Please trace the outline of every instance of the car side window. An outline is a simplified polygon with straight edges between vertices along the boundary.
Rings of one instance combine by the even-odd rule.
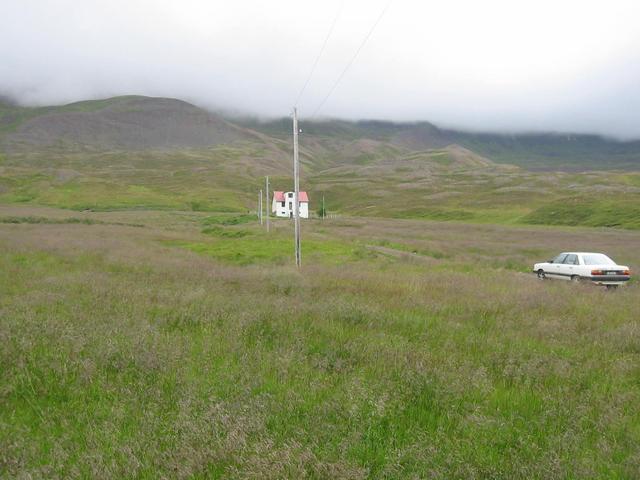
[[[578,263],[578,259],[577,255],[573,254],[570,254],[566,256],[563,262],[564,264],[577,265]]]
[[[563,263],[564,260],[567,256],[567,254],[560,254],[554,259],[552,263]]]

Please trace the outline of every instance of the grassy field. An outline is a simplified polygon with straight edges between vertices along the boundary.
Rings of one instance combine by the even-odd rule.
[[[408,153],[389,153],[385,145],[369,147],[370,164],[360,164],[363,145],[355,149],[356,157],[343,159],[341,164],[334,158],[328,166],[315,158],[303,167],[304,183],[310,195],[314,212],[324,194],[328,211],[340,214],[504,224],[575,225],[640,229],[640,175],[635,172],[530,172],[514,167],[492,164],[476,164],[477,157],[467,158],[461,149],[447,149]],[[263,188],[264,175],[270,174],[273,189],[290,190],[288,158],[281,159],[251,143],[237,143],[203,149],[129,152],[125,151],[74,153],[15,153],[0,159],[0,203],[29,206],[47,206],[81,211],[148,210],[181,210],[246,213],[255,209],[258,189]]]
[[[562,250],[602,250],[637,271],[640,266],[640,232],[600,228],[528,226],[345,217],[337,220],[303,222],[303,270],[292,269],[291,222],[274,220],[269,235],[245,214],[180,210],[86,212],[5,203],[0,214],[0,478],[638,478],[640,474],[640,323],[636,312],[640,297],[638,281],[613,293],[592,286],[537,281],[528,271],[534,261],[545,259]]]
[[[269,234],[256,223],[255,205],[266,174],[273,190],[290,190],[291,155],[288,120],[269,122],[227,119],[174,99],[122,97],[56,107],[26,108],[0,103],[0,478],[619,478],[640,478],[640,281],[611,292],[589,285],[537,281],[530,271],[532,264],[566,250],[604,251],[636,272],[640,267],[640,175],[637,171],[638,142],[616,142],[598,137],[547,135],[501,136],[442,131],[431,125],[333,121],[305,123],[301,141],[302,178],[315,212],[323,195],[332,219],[303,222],[303,270],[293,268],[292,224],[275,218]]]

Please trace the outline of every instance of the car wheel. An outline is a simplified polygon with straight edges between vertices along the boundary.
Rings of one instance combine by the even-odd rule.
[[[537,272],[537,278],[541,280],[545,280],[546,278],[545,272],[541,269],[540,268]]]
[[[575,283],[580,283],[581,281],[581,280],[580,276],[576,275],[572,275],[571,277],[571,281]]]
[[[618,288],[618,285],[606,285],[606,289],[609,290],[614,290]]]

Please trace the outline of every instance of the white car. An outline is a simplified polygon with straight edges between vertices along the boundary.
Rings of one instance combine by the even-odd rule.
[[[607,256],[601,253],[573,252],[563,252],[555,258],[546,262],[535,264],[533,270],[540,279],[553,278],[575,281],[590,281],[598,285],[604,285],[608,288],[614,288],[627,282],[631,277],[630,267],[618,265]]]

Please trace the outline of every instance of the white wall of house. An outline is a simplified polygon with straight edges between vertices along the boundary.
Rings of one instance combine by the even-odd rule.
[[[292,217],[294,210],[294,202],[293,204],[294,192],[284,192],[285,202],[276,201],[275,194],[272,202],[272,212],[276,214],[276,216],[281,217],[287,218]],[[308,202],[300,202],[299,207],[300,218],[309,218],[309,209]]]
[[[300,202],[299,206],[299,210],[300,218],[309,218],[308,203],[309,202]]]
[[[283,203],[283,202],[276,201],[275,196],[275,194],[272,203],[272,213],[279,217],[286,217],[288,216],[287,211],[287,207]]]

